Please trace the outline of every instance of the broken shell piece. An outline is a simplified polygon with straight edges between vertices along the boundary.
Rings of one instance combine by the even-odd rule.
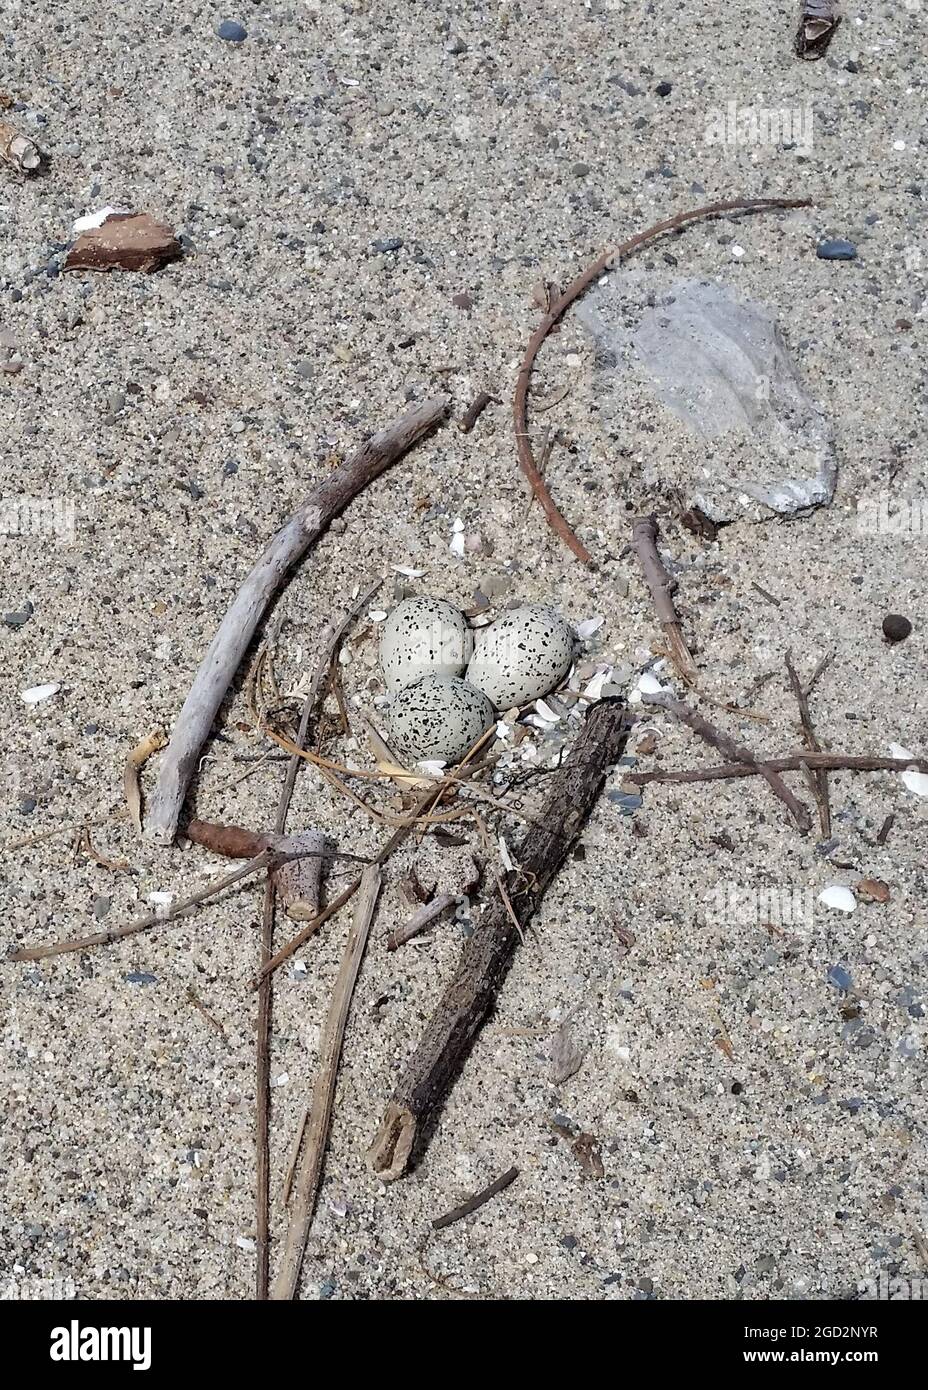
[[[101,224],[82,233],[72,247],[64,263],[64,270],[109,271],[115,269],[152,273],[167,263],[181,257],[183,249],[168,224],[156,221],[149,213],[110,213]]]
[[[60,684],[54,683],[48,683],[23,690],[20,696],[24,703],[31,705],[44,701],[60,691]]]
[[[900,778],[904,786],[914,794],[920,796],[928,796],[928,775],[919,771],[915,766],[902,772]],[[898,744],[893,742],[889,746],[889,755],[894,759],[902,761],[910,760],[914,761],[915,756],[912,752]]]
[[[466,673],[467,680],[485,693],[497,708],[503,710],[541,698],[553,690],[569,670],[573,656],[573,633],[564,618],[549,608],[537,605],[523,605],[503,614],[481,634]]]
[[[0,122],[0,157],[26,176],[34,174],[40,169],[42,162],[42,152],[33,140],[20,134],[13,126],[6,122]]]
[[[808,61],[820,59],[824,56],[841,22],[841,17],[837,13],[837,0],[801,0],[799,22],[794,45],[797,56]]]
[[[576,629],[576,634],[579,640],[586,641],[598,631],[603,626],[605,619],[601,616],[595,616],[577,624]]]
[[[95,212],[87,214],[75,220],[72,226],[72,232],[76,237],[83,233],[100,227],[112,214],[127,214],[129,210],[108,205]]]
[[[856,911],[857,901],[853,892],[845,886],[835,884],[827,887],[818,895],[818,899],[824,906],[847,913]]]
[[[391,737],[397,748],[410,760],[441,759],[454,763],[466,754],[493,723],[494,711],[486,696],[462,680],[444,676],[428,675],[396,695],[390,709]]]
[[[451,604],[434,598],[423,597],[404,600],[393,609],[385,624],[381,639],[381,662],[388,690],[393,694],[408,687],[425,675],[458,676],[462,674],[473,650],[473,636],[461,612]]]

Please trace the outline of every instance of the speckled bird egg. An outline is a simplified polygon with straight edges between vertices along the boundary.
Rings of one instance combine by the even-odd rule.
[[[460,759],[494,722],[495,712],[487,696],[461,679],[436,675],[428,675],[395,695],[390,708],[390,726],[392,741],[397,751],[411,763],[427,759],[439,759],[452,763]]]
[[[480,634],[474,654],[466,670],[466,680],[486,695],[498,709],[510,709],[540,698],[551,692],[569,670],[573,655],[573,634],[567,622],[553,610],[537,605],[524,605],[503,614]]]
[[[386,621],[381,639],[381,663],[388,690],[395,693],[408,687],[425,675],[461,676],[473,651],[473,636],[462,613],[452,605],[444,601],[427,597],[408,598],[398,604]]]

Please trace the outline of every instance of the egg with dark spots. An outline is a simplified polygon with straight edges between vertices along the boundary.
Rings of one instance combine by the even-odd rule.
[[[570,668],[574,649],[573,633],[567,622],[554,610],[538,605],[524,605],[503,614],[481,633],[466,672],[467,681],[486,695],[497,709],[507,710],[543,697],[558,685]]]
[[[391,739],[396,751],[410,763],[430,759],[454,763],[464,756],[494,722],[495,712],[488,697],[461,679],[443,676],[428,675],[395,695],[389,711]]]
[[[390,614],[385,624],[381,639],[381,663],[388,690],[393,693],[403,690],[426,675],[458,677],[463,673],[473,649],[473,635],[462,613],[448,602],[429,597],[404,599]]]

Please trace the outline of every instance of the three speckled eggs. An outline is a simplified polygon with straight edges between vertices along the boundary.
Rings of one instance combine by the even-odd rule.
[[[542,697],[554,689],[570,668],[573,655],[573,634],[567,622],[553,610],[537,605],[525,605],[509,610],[475,636],[462,613],[451,604],[431,597],[405,599],[390,613],[381,639],[381,662],[388,690],[393,696],[390,711],[390,733],[397,751],[410,761],[438,759],[448,762],[459,761],[493,723],[496,710],[507,710]]]

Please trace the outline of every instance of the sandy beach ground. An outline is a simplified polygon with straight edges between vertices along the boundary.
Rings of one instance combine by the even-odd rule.
[[[824,61],[803,64],[792,54],[793,4],[486,3],[180,3],[27,5],[1,0],[1,113],[49,152],[49,170],[26,182],[0,166],[0,331],[10,371],[0,372],[2,836],[2,950],[103,929],[147,910],[151,894],[191,892],[228,867],[190,844],[159,851],[120,819],[125,754],[156,725],[171,727],[210,636],[261,546],[332,461],[426,395],[447,393],[458,415],[481,388],[499,397],[470,435],[446,425],[364,493],[301,565],[282,597],[276,676],[285,694],[312,670],[321,630],[370,574],[389,575],[375,606],[389,609],[402,586],[467,605],[478,586],[500,607],[517,599],[554,605],[573,622],[605,618],[580,660],[614,663],[630,686],[661,638],[629,541],[633,515],[656,512],[707,714],[734,736],[771,755],[801,746],[784,653],[807,675],[830,652],[812,706],[823,747],[887,757],[891,742],[926,757],[925,255],[925,4],[851,4]],[[415,848],[393,858],[349,1019],[324,1181],[303,1270],[304,1299],[828,1299],[861,1297],[882,1277],[928,1279],[925,1101],[928,801],[892,773],[831,775],[832,838],[799,834],[762,780],[647,788],[636,812],[603,795],[583,835],[584,852],[555,880],[419,1166],[385,1187],[363,1160],[385,1103],[484,902],[392,954],[385,938],[411,911],[400,889]],[[254,1288],[254,994],[260,891],[252,884],[178,923],[105,948],[0,969],[0,1281],[8,1297],[248,1299]],[[708,277],[769,309],[806,388],[832,421],[840,476],[833,504],[796,520],[738,521],[708,541],[679,524],[678,469],[712,468],[713,450],[641,390],[641,410],[617,420],[605,407],[594,345],[573,313],[541,352],[533,426],[562,432],[547,469],[552,492],[596,560],[584,569],[531,508],[515,458],[510,408],[515,372],[539,313],[532,289],[566,282],[607,246],[677,211],[732,196],[809,196],[811,208],[701,223],[635,258],[643,305],[673,277]],[[342,912],[276,978],[272,1069],[273,1259],[286,1221],[279,1192],[349,924]],[[283,765],[240,761],[267,748],[248,714],[245,671],[205,751],[192,801],[199,816],[260,828],[272,824]],[[182,238],[184,258],[154,275],[61,273],[74,219],[108,204],[162,216]],[[320,825],[348,852],[376,853],[383,829],[309,770],[298,779],[289,825]],[[382,689],[368,621],[352,629],[341,670],[353,733],[329,738],[332,756],[371,767],[360,721]],[[722,760],[662,714],[644,719],[628,743],[639,768],[686,768]],[[728,109],[795,114],[794,138],[761,143],[711,138]],[[477,1214],[429,1237],[431,1220],[515,1164],[519,1179]],[[567,1016],[584,1063],[560,1086],[551,1081],[551,1037]],[[818,901],[825,887],[887,883],[889,900],[841,912]],[[890,611],[911,619],[912,636],[890,646],[880,625]],[[448,549],[456,517],[483,546],[458,558]],[[855,260],[818,259],[826,238],[851,241]],[[910,521],[891,530],[872,520],[883,503]],[[222,19],[244,26],[243,43],[217,37]],[[33,705],[20,692],[48,683],[60,688]]]

